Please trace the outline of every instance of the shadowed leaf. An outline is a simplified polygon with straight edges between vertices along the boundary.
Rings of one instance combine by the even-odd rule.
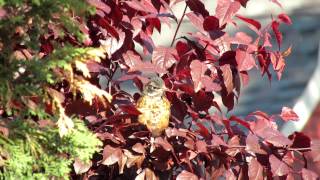
[[[281,161],[276,157],[273,155],[272,154],[269,158],[269,161],[271,166],[271,170],[273,174],[273,176],[280,176],[287,175],[291,170],[285,163]]]
[[[198,177],[194,174],[185,170],[184,170],[177,176],[176,180],[198,180]]]

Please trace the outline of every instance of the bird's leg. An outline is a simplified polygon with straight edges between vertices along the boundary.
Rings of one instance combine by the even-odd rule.
[[[152,153],[155,149],[155,139],[152,135],[150,141],[150,153]]]

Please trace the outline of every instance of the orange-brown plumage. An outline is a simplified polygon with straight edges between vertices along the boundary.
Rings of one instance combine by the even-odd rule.
[[[169,123],[170,111],[170,103],[167,98],[166,98],[164,93],[165,87],[163,81],[158,77],[150,80],[150,81],[144,88],[142,95],[137,102],[137,108],[141,113],[143,113],[138,116],[138,121],[142,124],[146,125],[146,126],[153,136],[160,136],[164,130],[168,127]]]

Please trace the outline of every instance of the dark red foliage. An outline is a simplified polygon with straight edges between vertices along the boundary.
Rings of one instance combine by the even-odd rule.
[[[281,14],[263,28],[259,21],[236,14],[240,9],[249,5],[248,0],[217,0],[217,6],[214,13],[208,11],[201,0],[129,0],[125,1],[111,0],[88,0],[89,4],[97,8],[96,15],[89,17],[83,28],[89,38],[84,45],[96,47],[102,44],[106,46],[107,57],[100,63],[88,63],[88,67],[92,74],[90,81],[105,88],[113,97],[112,103],[103,106],[97,100],[91,106],[80,101],[65,102],[67,114],[75,114],[86,119],[89,127],[104,143],[103,151],[94,156],[90,167],[82,165],[81,162],[76,162],[76,172],[84,174],[72,178],[136,179],[153,179],[157,177],[161,179],[209,179],[221,177],[247,179],[262,179],[263,175],[270,179],[274,177],[289,178],[294,174],[305,179],[317,177],[314,173],[304,168],[294,168],[290,162],[294,161],[298,152],[301,156],[312,149],[315,160],[319,161],[320,148],[318,141],[312,141],[302,133],[294,133],[289,138],[278,132],[275,118],[280,117],[283,121],[298,120],[297,116],[290,108],[284,107],[279,115],[269,115],[260,111],[253,112],[246,117],[239,117],[226,113],[232,110],[240,97],[241,87],[249,83],[249,70],[256,68],[260,71],[262,76],[266,74],[270,80],[275,75],[280,79],[285,67],[285,59],[287,52],[280,52],[283,37],[280,28],[281,24],[292,24],[291,19],[285,14]],[[137,117],[140,113],[135,106],[144,86],[151,75],[157,75],[163,79],[167,88],[166,95],[171,104],[170,125],[160,137],[153,137],[146,127],[138,123]],[[153,37],[155,30],[160,33],[161,38],[166,38],[162,32],[163,25],[183,21],[183,19],[177,19],[170,8],[178,3],[184,3],[188,10],[185,19],[189,20],[198,32],[184,32],[182,37],[167,34],[173,41],[172,46],[158,46],[158,40]],[[251,36],[243,32],[237,32],[233,35],[226,32],[226,27],[239,25],[240,20],[257,34]],[[53,51],[51,44],[54,39],[42,41],[41,50],[45,55]],[[69,33],[65,40],[78,46],[82,45]],[[279,49],[274,52],[270,34],[272,30]],[[101,76],[107,79],[107,86],[98,83]],[[271,1],[281,6],[277,0]],[[138,46],[143,50],[138,52]]]

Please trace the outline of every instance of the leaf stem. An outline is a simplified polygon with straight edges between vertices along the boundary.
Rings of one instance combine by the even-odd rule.
[[[180,19],[178,24],[173,38],[171,43],[170,47],[172,47],[176,38],[177,34],[182,22],[186,12],[187,8],[187,3],[184,9],[184,11]]]

